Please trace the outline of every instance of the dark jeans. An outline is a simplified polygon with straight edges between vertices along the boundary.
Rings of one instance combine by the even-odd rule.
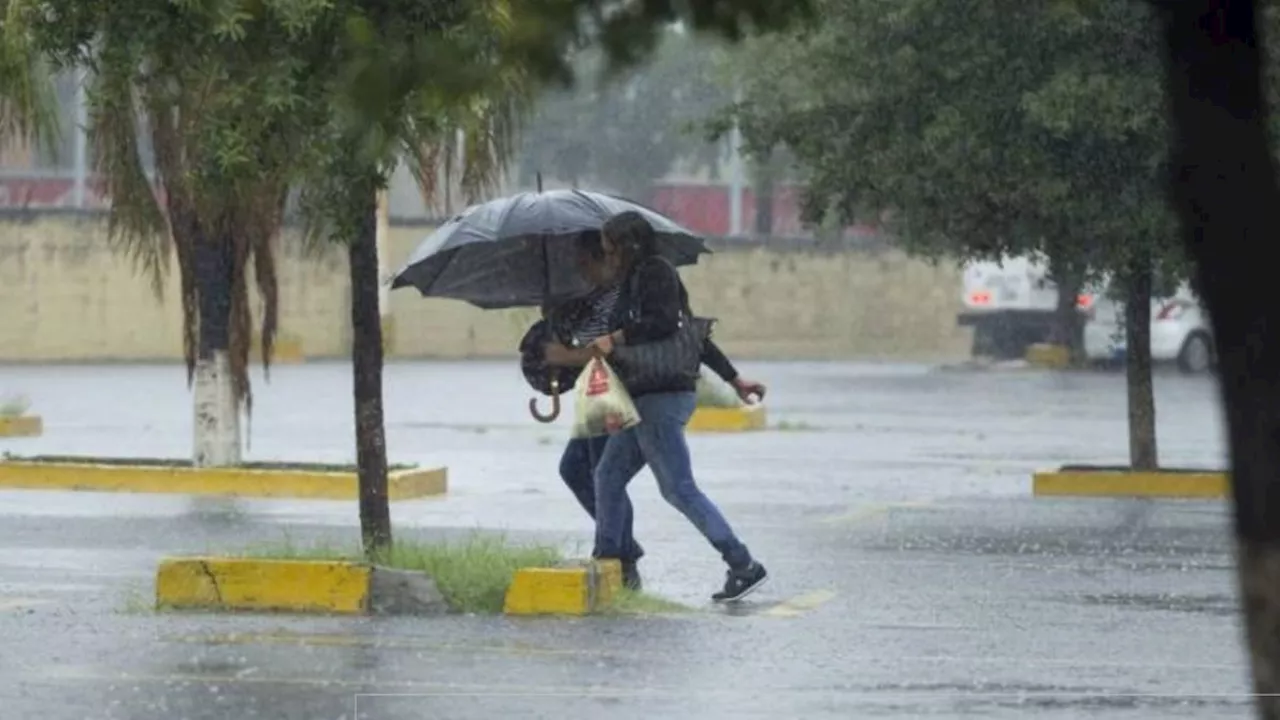
[[[580,504],[592,518],[596,519],[596,498],[594,480],[594,471],[610,436],[603,435],[597,437],[577,439],[571,439],[565,449],[560,462],[560,475]],[[643,549],[633,536],[633,510],[629,498],[622,511],[623,516],[621,520],[623,530],[622,551],[614,556],[626,562],[637,562],[644,554]]]
[[[638,425],[608,438],[595,472],[597,519],[595,557],[622,557],[630,536],[631,506],[626,489],[629,482],[647,463],[657,480],[663,498],[688,518],[718,551],[731,569],[739,570],[750,566],[752,558],[747,548],[737,537],[718,509],[698,488],[693,477],[690,454],[685,437],[685,427],[695,409],[696,401],[694,392],[646,394],[634,399],[641,421]]]

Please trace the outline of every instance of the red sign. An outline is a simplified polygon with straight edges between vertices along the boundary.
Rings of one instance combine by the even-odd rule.
[[[601,395],[609,391],[609,377],[602,363],[597,359],[593,364],[591,373],[588,378],[587,396],[593,396]]]

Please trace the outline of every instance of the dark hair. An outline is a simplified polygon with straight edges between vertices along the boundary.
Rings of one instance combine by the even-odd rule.
[[[602,231],[620,248],[625,265],[630,265],[637,261],[656,255],[658,251],[655,232],[649,222],[639,212],[631,210],[619,213],[611,217],[604,225]]]
[[[579,233],[575,241],[576,249],[580,256],[583,256],[595,262],[599,262],[605,260],[605,254],[602,239],[602,234],[600,230],[589,229]]]

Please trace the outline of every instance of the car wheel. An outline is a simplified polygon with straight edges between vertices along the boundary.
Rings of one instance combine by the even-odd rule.
[[[1182,372],[1192,374],[1204,373],[1210,370],[1213,364],[1213,349],[1209,338],[1206,334],[1198,332],[1190,335],[1184,343],[1177,360],[1179,368]]]

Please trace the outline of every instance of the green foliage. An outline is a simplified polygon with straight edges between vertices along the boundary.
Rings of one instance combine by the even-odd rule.
[[[149,275],[158,292],[171,255],[176,255],[181,278],[185,345],[189,374],[206,341],[201,327],[225,328],[237,398],[251,407],[247,363],[253,325],[248,298],[249,267],[265,304],[261,328],[264,363],[270,360],[277,318],[274,243],[290,188],[304,186],[304,207],[317,236],[346,241],[369,227],[373,198],[403,156],[429,191],[441,156],[447,158],[460,129],[467,140],[463,184],[473,195],[497,179],[513,149],[515,128],[539,82],[569,77],[565,48],[587,36],[605,47],[612,68],[638,60],[650,50],[662,24],[683,19],[693,28],[735,37],[748,27],[781,23],[808,7],[785,0],[701,0],[679,6],[657,0],[618,4],[590,0],[140,0],[123,4],[106,0],[6,0],[0,58],[0,81],[14,81],[0,105],[0,131],[32,118],[36,102],[30,72],[34,58],[47,57],[57,68],[85,68],[91,73],[89,130],[95,166],[111,199],[111,239]],[[164,201],[144,172],[138,128],[148,131]],[[213,278],[196,260],[199,247],[229,258],[230,273]],[[228,307],[229,318],[202,317],[213,306]],[[203,305],[201,298],[228,295],[226,304]]]
[[[451,607],[461,612],[480,613],[501,613],[506,591],[517,571],[524,568],[556,566],[562,559],[557,548],[544,545],[513,545],[501,536],[475,534],[461,542],[430,544],[400,541],[385,557],[378,558],[378,562],[400,569],[423,571],[434,579]]]
[[[739,121],[749,146],[758,152],[781,144],[791,150],[808,185],[806,213],[814,221],[833,207],[844,220],[877,217],[908,251],[931,257],[989,258],[1054,249],[1059,256],[1102,272],[1124,269],[1134,256],[1152,258],[1173,273],[1183,271],[1161,182],[1166,140],[1155,28],[1143,3],[1003,3],[992,0],[829,0],[819,3],[821,22],[754,43],[742,52],[754,69],[742,103],[730,109],[713,130],[722,132],[728,120]]]
[[[517,571],[527,567],[552,567],[563,561],[558,548],[545,545],[511,543],[501,535],[473,533],[464,539],[450,542],[429,542],[403,540],[374,559],[375,564],[402,570],[423,572],[431,577],[453,610],[466,613],[498,613],[502,611],[506,591]],[[340,560],[361,561],[364,555],[359,548],[324,542],[301,545],[287,538],[283,542],[252,546],[242,553],[246,557],[299,560]],[[651,601],[634,610],[653,608]]]
[[[52,80],[49,68],[25,31],[19,15],[22,7],[11,0],[0,0],[0,141],[24,140],[53,149],[52,141],[59,134]]]
[[[459,136],[465,149],[462,183],[465,193],[472,197],[498,180],[512,151],[515,131],[532,99],[535,83],[523,69],[506,63],[497,50],[512,26],[501,5],[472,2],[424,4],[407,1],[368,11],[358,3],[349,4],[338,41],[344,52],[323,91],[330,110],[309,135],[314,161],[306,164],[302,203],[312,239],[349,241],[366,225],[376,191],[385,187],[399,159],[405,158],[428,199],[434,194],[437,175],[446,160],[457,155]]]

